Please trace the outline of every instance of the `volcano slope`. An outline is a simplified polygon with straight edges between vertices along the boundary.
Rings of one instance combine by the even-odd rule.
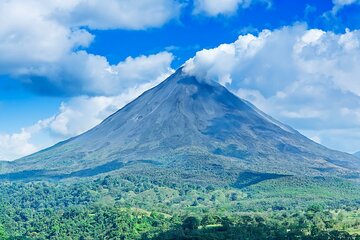
[[[316,179],[323,178],[350,181],[356,185],[359,180],[360,160],[352,155],[329,149],[308,139],[292,128],[277,121],[264,113],[248,102],[239,98],[218,83],[189,76],[180,69],[157,86],[147,91],[130,103],[110,116],[97,126],[83,134],[31,155],[12,162],[1,162],[0,180],[24,180],[28,181],[45,179],[54,180],[63,180],[85,178],[96,178],[107,175],[119,175],[144,176],[153,179],[165,178],[177,182],[188,182],[200,184],[211,184],[243,188],[258,184],[262,182],[298,178]]]

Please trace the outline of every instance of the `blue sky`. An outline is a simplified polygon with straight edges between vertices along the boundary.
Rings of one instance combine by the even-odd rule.
[[[189,73],[219,81],[239,96],[251,101],[265,112],[292,126],[314,140],[334,149],[350,152],[360,151],[360,83],[357,67],[359,61],[360,21],[360,2],[356,0],[333,0],[295,1],[273,0],[143,0],[139,1],[121,0],[71,0],[50,2],[43,0],[11,0],[0,3],[0,159],[11,160],[33,152],[80,133],[90,128],[148,88],[156,84],[185,62]]]

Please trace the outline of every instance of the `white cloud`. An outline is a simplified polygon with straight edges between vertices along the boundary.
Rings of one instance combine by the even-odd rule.
[[[182,5],[176,0],[142,0],[138,1],[124,0],[109,0],[105,1],[95,0],[56,0],[52,1],[42,0],[7,0],[0,2],[0,74],[9,75],[21,81],[32,90],[45,94],[76,94],[91,94],[113,94],[113,90],[117,92],[122,84],[124,88],[128,87],[126,80],[120,78],[127,73],[123,66],[131,67],[136,65],[141,59],[129,59],[122,65],[110,65],[105,57],[91,54],[79,49],[88,47],[95,37],[82,27],[87,27],[93,29],[144,29],[154,27],[159,27],[178,16]],[[166,66],[171,59],[170,54],[165,53],[149,58],[156,66],[162,60]],[[104,69],[113,70],[120,77]],[[135,81],[135,77],[131,77],[129,81]],[[150,68],[139,73],[149,72]]]
[[[178,17],[181,9],[181,4],[174,0],[108,0],[104,1],[96,0],[77,0],[78,4],[70,11],[67,12],[67,18],[73,25],[82,26],[86,26],[92,29],[112,29],[116,28],[129,29],[143,29],[155,27],[159,27],[170,20]]]
[[[339,10],[345,6],[351,5],[353,4],[360,3],[360,1],[358,0],[334,0],[332,1],[334,5],[332,12],[333,10],[333,13],[337,13]]]
[[[23,129],[20,133],[12,134],[0,134],[0,144],[1,148],[0,155],[0,160],[14,159],[20,156],[26,155],[31,153],[35,151],[36,149],[32,144],[28,142],[31,137],[31,134],[27,132]]]
[[[87,94],[90,95],[97,95],[104,96],[115,95],[124,90],[130,87],[147,82],[165,72],[169,71],[173,56],[171,53],[165,52],[147,56],[140,56],[135,58],[129,57],[126,60],[115,65],[111,65],[105,57],[89,54],[83,51],[79,51],[64,57],[65,59],[56,64],[48,64],[40,67],[23,70],[21,74],[22,79],[27,79],[26,76],[29,76],[29,80],[24,82],[25,86],[29,87],[34,91],[44,94],[48,94],[52,92],[56,94],[79,95]]]
[[[239,8],[246,8],[250,6],[250,5],[254,3],[261,2],[267,4],[268,8],[271,4],[271,0],[194,0],[194,13],[197,14],[203,13],[204,14],[211,16],[226,15],[230,15],[236,13]]]
[[[10,1],[2,1],[0,4],[0,73],[15,73],[25,67],[33,67],[39,64],[56,62],[65,55],[72,51],[73,48],[79,46],[87,46],[92,40],[93,36],[84,30],[72,29],[54,20],[50,16],[53,9],[45,5],[38,1],[27,1],[14,0]]]
[[[18,133],[8,134],[0,134],[0,160],[6,160],[19,158],[19,157],[30,154],[34,152],[38,149],[31,141],[33,134],[36,134],[46,126],[47,126],[51,119],[47,119],[42,121],[38,121],[37,123],[32,126],[25,128],[21,129]]]
[[[217,48],[199,51],[195,57],[186,62],[184,69],[191,74],[211,80],[216,80],[226,85],[232,89],[240,96],[252,102],[271,115],[305,133],[310,137],[317,136],[316,140],[336,149],[352,152],[360,149],[360,136],[351,138],[352,143],[345,144],[346,138],[353,129],[360,129],[360,119],[359,115],[360,95],[359,69],[360,61],[360,31],[347,31],[341,35],[316,29],[307,30],[305,26],[298,25],[273,31],[264,30],[257,37],[251,34],[240,36],[234,43],[221,45]],[[344,135],[340,137],[339,128]],[[328,130],[328,135],[323,133]],[[331,131],[336,128],[339,131]]]

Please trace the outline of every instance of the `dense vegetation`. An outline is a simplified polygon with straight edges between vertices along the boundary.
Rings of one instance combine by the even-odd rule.
[[[246,188],[193,184],[167,181],[165,177],[160,181],[143,177],[130,176],[112,177],[107,176],[99,179],[57,183],[44,181],[24,183],[20,182],[4,182],[0,184],[0,239],[359,239],[360,230],[359,189],[354,185],[339,181],[331,181],[323,179],[309,180],[301,179],[281,179],[265,181]],[[318,188],[317,180],[327,182],[326,188]],[[276,181],[283,181],[280,188]],[[296,191],[293,184],[297,185]]]
[[[275,213],[259,213],[223,216],[208,214],[200,216],[187,216],[171,215],[155,212],[149,212],[137,209],[98,206],[89,208],[81,207],[71,207],[63,211],[56,211],[48,210],[38,213],[20,213],[19,217],[15,219],[16,230],[6,231],[6,228],[0,232],[2,239],[19,236],[24,236],[35,239],[360,239],[360,235],[350,231],[359,231],[360,223],[359,219],[354,219],[360,217],[360,211],[340,211],[336,212],[324,211],[317,207],[311,207],[305,211],[289,213],[282,211]],[[13,229],[15,227],[7,226]]]

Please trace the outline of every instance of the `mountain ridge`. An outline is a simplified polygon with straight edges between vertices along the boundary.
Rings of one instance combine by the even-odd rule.
[[[358,175],[360,167],[359,159],[349,154],[331,150],[310,140],[295,130],[265,114],[250,103],[237,97],[220,84],[186,75],[180,67],[174,74],[158,85],[142,94],[136,99],[114,113],[97,126],[82,134],[59,143],[49,148],[7,164],[1,164],[0,179],[15,175],[21,179],[22,172],[26,175],[59,178],[89,176],[121,171],[137,171],[146,168],[164,171],[180,170],[184,172],[189,171],[235,175],[245,172],[255,172],[284,175],[333,176],[352,178]]]

